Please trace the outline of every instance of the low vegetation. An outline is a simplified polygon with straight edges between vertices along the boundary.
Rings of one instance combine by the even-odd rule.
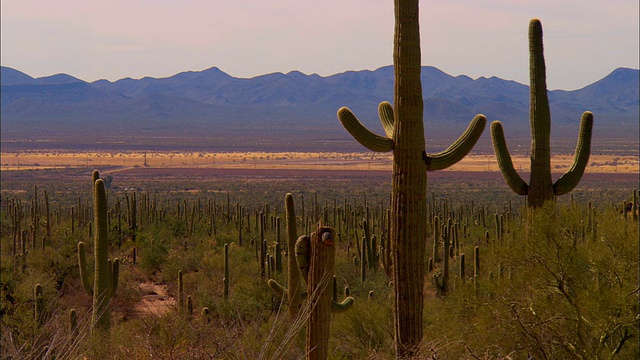
[[[143,358],[164,359],[235,358],[303,358],[305,353],[304,322],[290,319],[286,300],[273,294],[266,282],[270,278],[287,285],[287,249],[284,199],[291,182],[222,180],[205,184],[216,191],[176,191],[194,186],[182,182],[138,180],[124,187],[116,174],[108,194],[110,259],[120,258],[119,279],[115,296],[110,300],[111,322],[110,336],[91,339],[92,298],[84,292],[79,271],[77,242],[86,242],[87,268],[93,269],[93,219],[90,173],[86,171],[71,183],[67,177],[42,179],[43,171],[23,175],[22,191],[3,194],[1,222],[2,358]],[[624,203],[633,202],[631,185],[612,186],[604,192],[602,184],[586,184],[558,203],[530,212],[502,184],[484,183],[469,188],[462,180],[456,184],[430,183],[430,189],[438,191],[428,198],[428,228],[424,314],[424,336],[420,354],[425,358],[621,358],[638,358],[638,219],[622,211]],[[308,189],[294,192],[297,234],[315,232],[317,219],[337,230],[335,273],[339,300],[352,296],[356,300],[348,311],[332,315],[328,349],[330,359],[393,358],[393,291],[387,275],[388,185],[365,180],[351,182],[334,180],[306,182]],[[229,291],[225,297],[224,245],[229,243],[228,260]],[[259,239],[266,239],[265,262],[262,267]],[[282,271],[276,265],[276,248],[281,250]],[[65,193],[63,183],[81,190]]]

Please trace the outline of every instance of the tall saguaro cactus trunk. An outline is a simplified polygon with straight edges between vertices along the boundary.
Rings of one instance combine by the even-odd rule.
[[[93,178],[94,218],[95,227],[94,238],[94,263],[93,288],[90,284],[86,261],[85,246],[83,242],[78,242],[78,257],[80,277],[84,290],[93,297],[92,322],[92,336],[97,337],[110,329],[110,313],[109,304],[117,289],[119,273],[119,259],[115,258],[111,261],[108,257],[109,250],[108,229],[107,196],[104,181],[99,178],[99,173],[94,170]]]
[[[531,143],[531,167],[528,197],[528,201],[533,207],[541,206],[544,201],[553,199],[553,185],[551,176],[550,155],[550,141],[551,121],[546,82],[546,70],[543,50],[542,33],[542,28],[539,21],[531,21],[529,29],[530,73],[530,111]]]
[[[99,178],[94,184],[94,219],[95,223],[94,252],[95,257],[94,280],[94,289],[92,322],[97,330],[108,330],[110,327],[110,314],[109,303],[111,296],[111,281],[112,271],[108,257],[108,229],[107,206],[107,200],[104,182]]]
[[[573,190],[580,180],[585,170],[590,154],[590,146],[593,122],[593,114],[587,110],[582,116],[579,135],[572,167],[554,183],[552,183],[550,157],[550,141],[551,119],[547,93],[545,64],[543,46],[542,25],[538,19],[532,19],[529,26],[530,80],[530,116],[531,138],[531,166],[530,179],[528,184],[521,178],[515,170],[507,147],[501,123],[495,120],[491,125],[491,132],[492,142],[497,161],[506,183],[514,192],[520,195],[527,195],[528,207],[533,208],[540,207],[546,201],[553,200],[555,195],[563,195]]]
[[[401,358],[410,357],[416,352],[422,338],[423,288],[425,248],[425,241],[427,233],[426,195],[427,177],[422,156],[425,146],[423,122],[423,101],[420,75],[421,65],[418,0],[395,0],[394,71],[395,78],[394,89],[394,128],[393,137],[395,141],[393,163],[391,216],[396,220],[391,222],[392,278],[395,288],[395,332],[397,356]]]
[[[297,238],[297,227],[294,203],[293,195],[288,192],[285,196],[286,222],[287,234],[288,238],[287,249],[288,254],[287,258],[288,266],[288,287],[289,287],[287,295],[289,303],[289,315],[291,319],[295,319],[299,312],[302,302],[300,278],[300,273],[297,267],[294,251]]]

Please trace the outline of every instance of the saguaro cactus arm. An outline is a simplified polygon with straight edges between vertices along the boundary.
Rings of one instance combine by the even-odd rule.
[[[498,120],[491,123],[491,135],[493,148],[497,159],[498,165],[507,184],[517,195],[528,195],[528,185],[518,174],[514,168],[506,143],[502,126]]]
[[[583,175],[590,156],[590,146],[592,134],[593,120],[593,114],[588,111],[582,115],[579,135],[574,157],[574,161],[570,169],[553,184],[554,195],[563,195],[572,191],[579,182]]]
[[[269,279],[267,283],[269,287],[274,293],[276,295],[282,298],[287,297],[288,295],[288,290],[283,286],[273,279]]]
[[[346,298],[341,302],[332,301],[331,310],[332,313],[340,313],[344,312],[350,308],[353,304],[354,302],[354,298],[350,296]]]
[[[394,130],[394,113],[392,105],[389,102],[385,101],[379,104],[378,109],[378,113],[384,130],[388,138],[392,139]]]
[[[93,284],[90,283],[87,269],[86,260],[86,256],[85,245],[83,242],[79,242],[77,246],[78,251],[78,255],[79,273],[82,285],[84,290],[89,296],[93,296]]]
[[[475,116],[463,134],[450,146],[446,150],[439,153],[425,156],[424,160],[427,166],[427,171],[442,170],[458,162],[467,155],[467,154],[474,146],[484,130],[487,120],[484,115],[479,114]]]
[[[119,277],[119,268],[120,262],[119,258],[114,258],[110,266],[110,276],[109,291],[110,297],[114,297],[117,290]]]
[[[310,262],[310,247],[311,249],[310,240],[310,236],[304,235],[298,238],[296,242],[294,247],[296,263],[299,270],[306,283],[308,284],[308,278]]]
[[[331,313],[340,313],[345,311],[349,309],[354,303],[354,299],[347,294],[347,296],[342,302],[338,302],[337,299],[338,294],[337,293],[337,280],[335,275],[333,275],[332,288],[332,294]]]
[[[361,144],[371,150],[377,152],[387,152],[393,150],[393,140],[388,137],[383,137],[376,134],[367,129],[347,107],[343,107],[338,110],[337,117],[345,129]],[[387,132],[388,120],[385,126],[385,121],[381,121]]]

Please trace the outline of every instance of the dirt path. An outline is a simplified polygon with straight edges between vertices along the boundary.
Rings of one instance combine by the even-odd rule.
[[[177,300],[169,295],[167,289],[167,285],[162,285],[147,281],[143,283],[139,283],[138,286],[143,293],[142,300],[134,306],[133,312],[133,316],[138,317],[142,317],[150,315],[161,316],[167,314],[167,313],[176,309]]]

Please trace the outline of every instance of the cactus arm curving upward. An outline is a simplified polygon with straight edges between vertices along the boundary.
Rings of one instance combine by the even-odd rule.
[[[89,296],[93,296],[93,289],[92,285],[89,280],[89,276],[87,271],[86,258],[85,244],[83,242],[79,242],[77,246],[78,252],[79,273],[82,285],[84,290]]]
[[[350,134],[359,142],[364,146],[373,151],[380,152],[387,152],[393,150],[394,144],[393,138],[394,126],[394,112],[393,107],[390,103],[385,101],[380,103],[378,109],[379,116],[384,130],[387,136],[383,137],[376,134],[367,129],[348,108],[344,107],[338,111],[338,117],[341,123]],[[446,150],[436,154],[427,155],[424,159],[428,171],[441,170],[449,167],[463,159],[473,147],[484,130],[487,120],[484,115],[478,114],[471,122],[463,134]]]
[[[502,126],[499,121],[493,121],[490,128],[491,132],[492,143],[499,167],[508,186],[518,195],[527,195],[528,191],[528,185],[518,174],[514,168],[506,143]]]
[[[592,134],[593,120],[593,114],[588,111],[583,113],[581,123],[579,135],[574,157],[574,161],[570,169],[553,184],[554,195],[563,195],[572,191],[579,182],[583,175],[590,156],[590,146]]]
[[[458,162],[467,155],[467,154],[474,146],[484,130],[487,120],[484,115],[479,114],[475,116],[465,131],[449,148],[442,152],[426,156],[425,161],[428,171],[441,170],[453,165]]]
[[[283,298],[288,295],[288,290],[283,286],[273,279],[268,279],[267,283],[269,287],[274,293],[274,294],[279,296],[279,297]]]
[[[347,107],[343,107],[338,110],[337,117],[345,129],[361,144],[371,150],[377,152],[387,152],[393,150],[393,140],[387,137],[383,137],[376,134],[367,129]]]
[[[354,300],[352,297],[348,296],[341,302],[337,302],[337,280],[335,275],[333,275],[332,288],[332,294],[331,313],[340,313],[344,312],[353,306]]]
[[[309,265],[310,243],[310,237],[307,235],[302,235],[296,240],[294,248],[295,254],[295,258],[297,266],[304,281],[308,284]]]
[[[354,298],[349,296],[350,297],[345,298],[342,302],[332,301],[331,310],[332,313],[340,313],[344,312],[350,308],[353,304],[354,302]]]
[[[388,138],[392,139],[394,130],[394,113],[392,105],[389,102],[385,101],[379,104],[378,109],[378,113],[384,130]]]

